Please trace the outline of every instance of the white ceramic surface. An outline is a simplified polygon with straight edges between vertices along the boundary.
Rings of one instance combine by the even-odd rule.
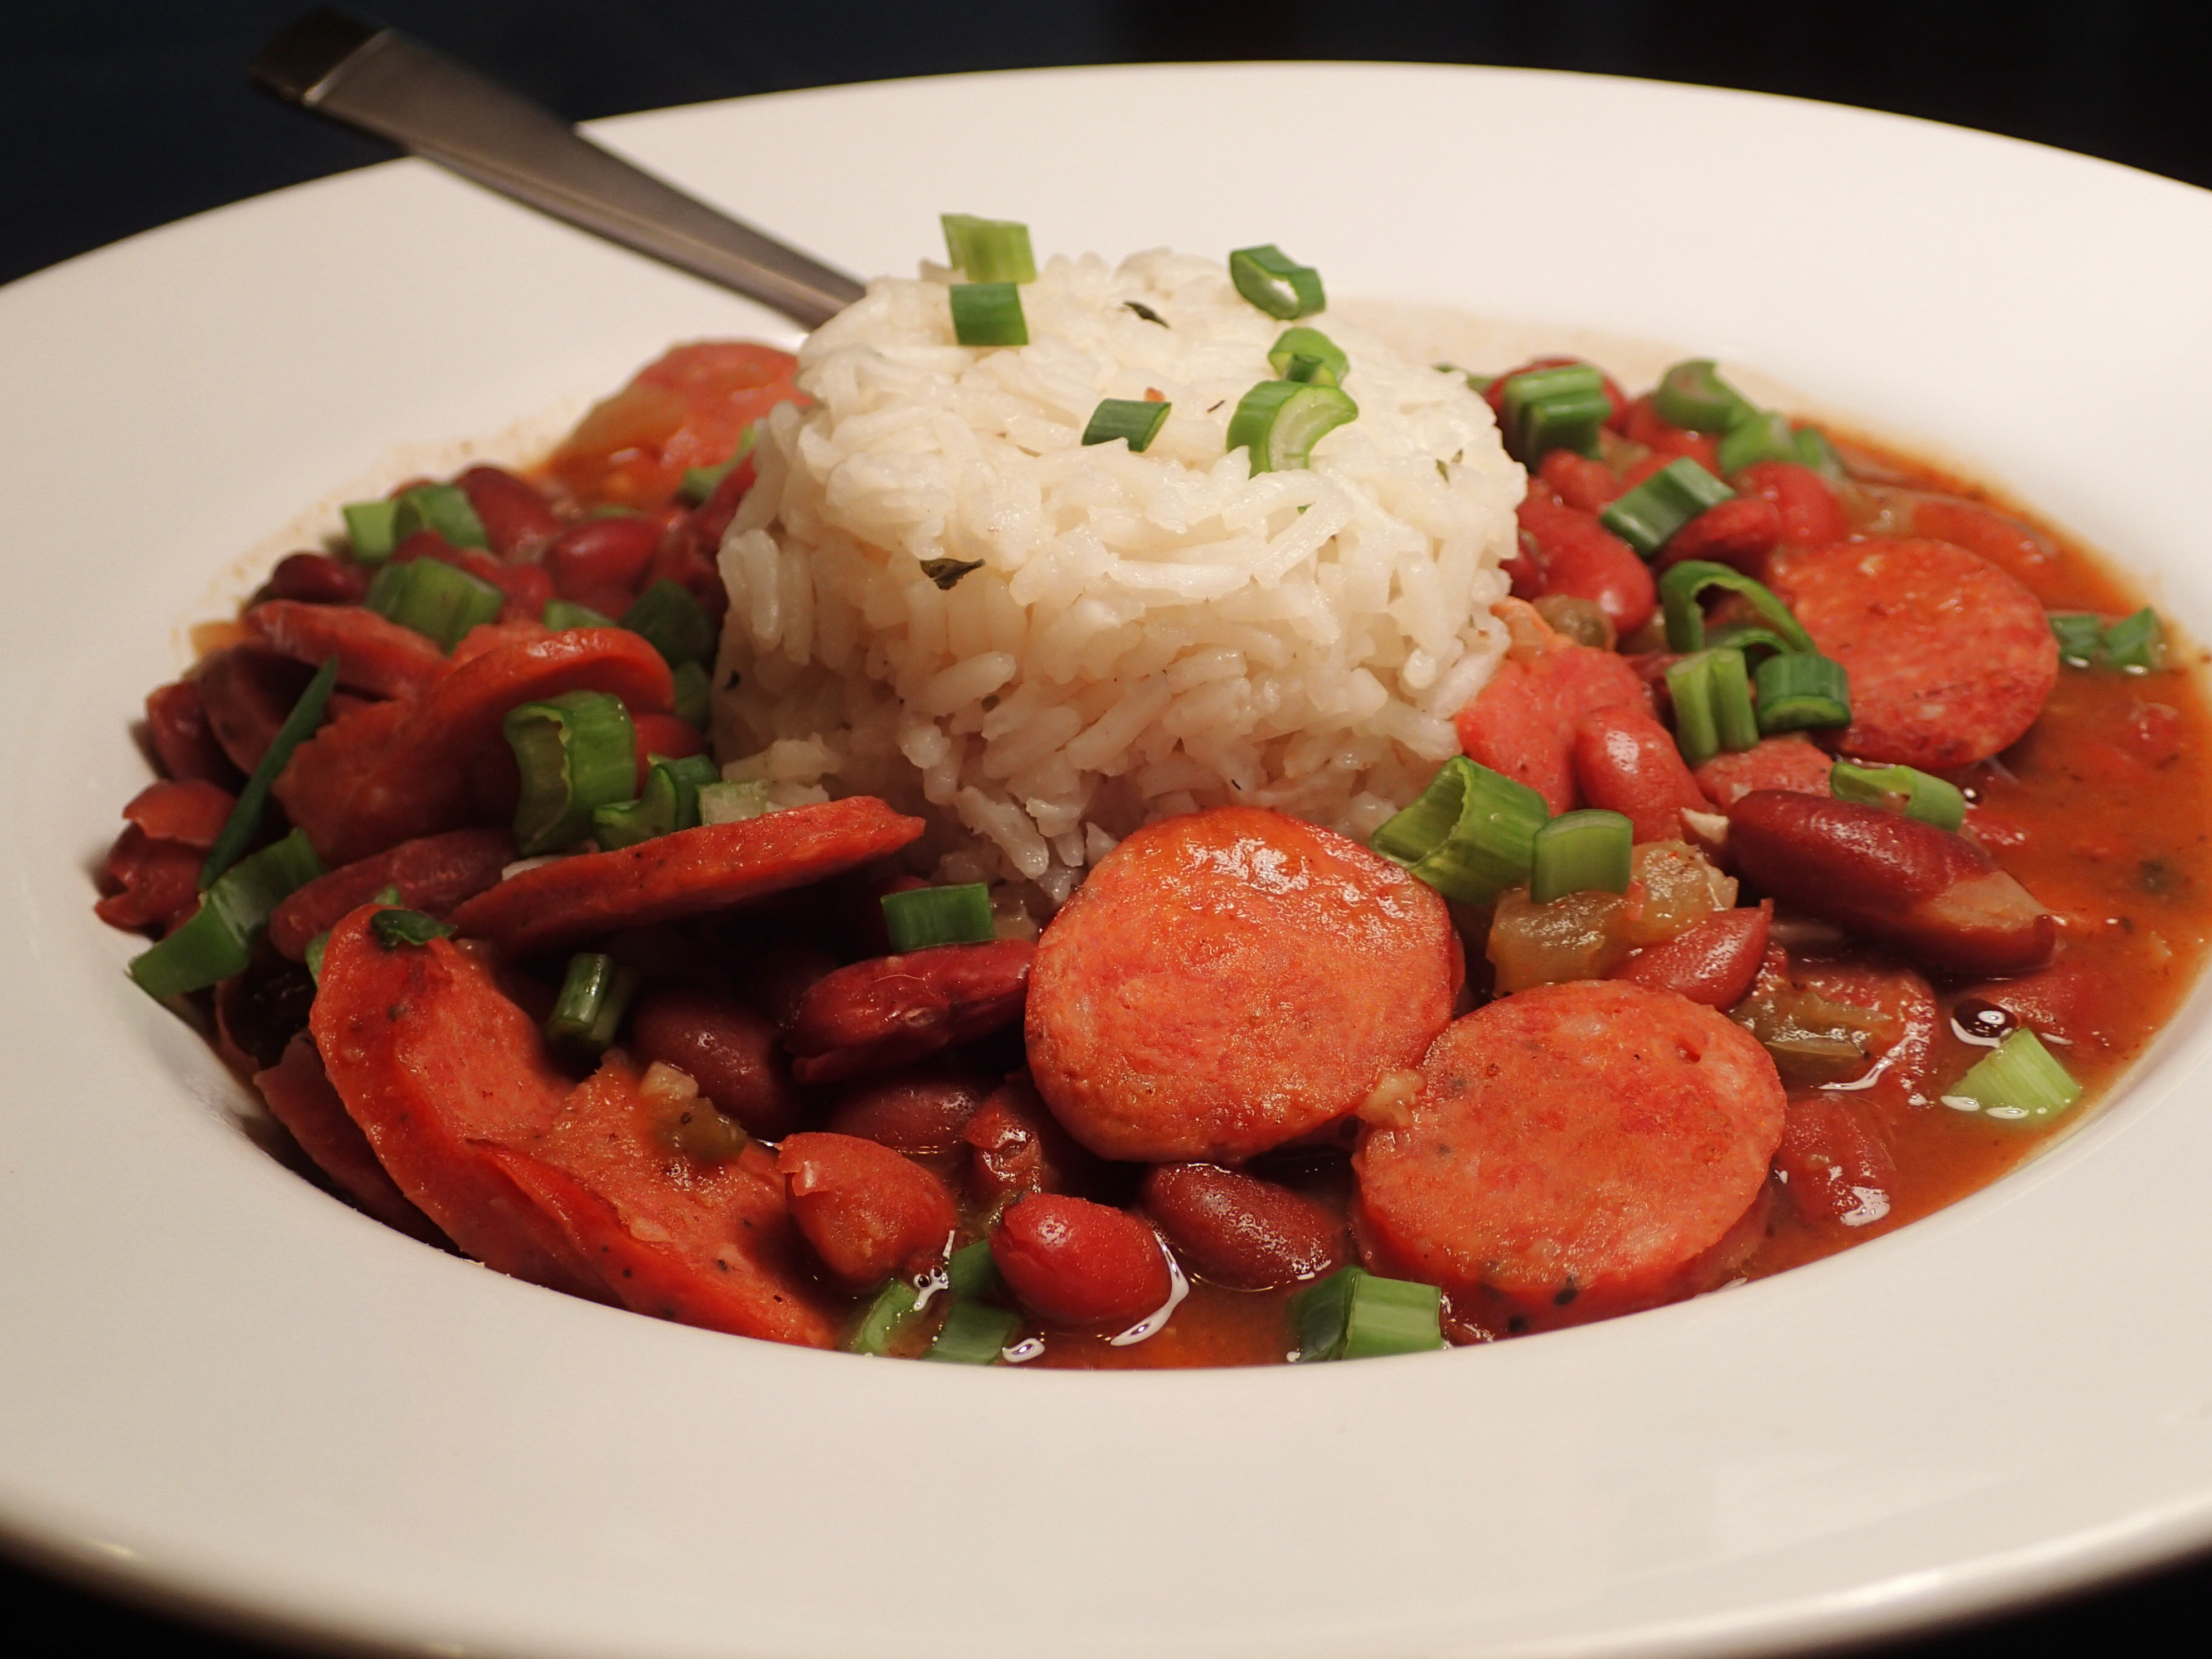
[[[405,443],[458,441],[616,383],[674,337],[788,332],[764,313],[406,163],[296,189],[147,235],[0,291],[0,501],[15,646],[0,665],[0,929],[8,1073],[0,1115],[0,1523],[14,1546],[118,1585],[289,1634],[441,1653],[586,1656],[950,1655],[1733,1655],[1884,1631],[2053,1590],[2212,1540],[2212,1335],[2201,1310],[2212,1241],[2212,1063],[2200,994],[2112,1110],[2051,1155],[1965,1204],[1837,1260],[1681,1307],[1489,1349],[1337,1367],[1177,1375],[1042,1375],[865,1362],[681,1329],[510,1282],[380,1230],[286,1172],[247,1136],[241,1091],[120,972],[133,943],[93,921],[88,874],[145,770],[125,728],[227,564]],[[1947,442],[2138,568],[2198,637],[2212,637],[2201,546],[2199,386],[2212,359],[2212,198],[2116,167],[1905,120],[1732,94],[1522,72],[1320,66],[1105,70],[938,80],[776,97],[610,123],[609,141],[853,270],[905,269],[933,249],[941,208],[1026,218],[1042,251],[1284,243],[1340,291],[1588,323],[1755,362],[1827,404]],[[2066,391],[2091,364],[2121,422],[2089,421]]]

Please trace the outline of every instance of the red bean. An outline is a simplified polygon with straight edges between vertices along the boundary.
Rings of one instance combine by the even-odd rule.
[[[321,553],[303,550],[287,555],[273,569],[265,588],[267,598],[313,604],[345,605],[359,603],[367,592],[369,574],[363,567],[343,562]]]
[[[1006,1212],[990,1240],[993,1260],[1015,1297],[1033,1313],[1050,1324],[1103,1334],[1122,1330],[1165,1305],[1173,1288],[1169,1266],[1157,1234],[1143,1220],[1109,1206],[1062,1194],[1033,1194],[1015,1203]]]
[[[945,1253],[958,1221],[951,1198],[936,1176],[886,1148],[854,1136],[815,1132],[791,1135],[778,1151],[777,1168],[786,1179],[793,1221],[831,1274],[852,1290],[865,1290],[895,1274],[917,1273]]]
[[[1717,504],[1691,520],[1667,543],[1662,562],[1662,567],[1692,559],[1718,562],[1756,577],[1763,573],[1766,556],[1782,538],[1782,514],[1773,503],[1759,495],[1740,495]]]
[[[1034,947],[1028,940],[942,945],[859,963],[837,970],[810,988],[783,1040],[795,1058],[793,1071],[803,1083],[832,1082],[895,1066],[989,1033],[1022,1016]]]
[[[1642,705],[1630,702],[1583,714],[1574,728],[1573,769],[1584,805],[1620,812],[1632,820],[1633,840],[1638,843],[1683,838],[1682,811],[1711,812],[1711,805],[1685,765],[1673,736]]]
[[[738,974],[744,995],[781,1029],[791,1024],[811,986],[838,969],[837,958],[818,945],[799,943],[765,943],[756,945],[748,940]]]
[[[1539,477],[1570,507],[1595,515],[1622,493],[1623,485],[1605,464],[1561,447],[1547,453],[1538,468]]]
[[[1563,594],[1591,600],[1601,608],[1620,637],[1632,634],[1650,618],[1657,601],[1651,571],[1630,547],[1586,512],[1578,511],[1540,493],[1531,492],[1516,511],[1524,545],[1533,540],[1541,572],[1537,595]]]
[[[186,680],[164,684],[148,695],[145,703],[149,740],[161,769],[171,779],[206,781],[233,787],[241,777],[210,730],[199,687],[196,682]]]
[[[1784,1133],[1772,1160],[1794,1207],[1808,1221],[1825,1230],[1862,1230],[1886,1218],[1890,1213],[1898,1174],[1894,1159],[1863,1107],[1829,1096],[1791,1099],[1785,1109]]]
[[[696,727],[672,714],[641,714],[632,716],[636,758],[636,783],[641,791],[649,770],[651,756],[678,759],[705,754],[708,749],[705,737]]]
[[[1850,531],[1834,489],[1814,469],[1795,463],[1768,459],[1742,470],[1735,481],[1740,491],[1771,501],[1780,514],[1780,540],[1794,546],[1814,546],[1844,538]]]
[[[869,1139],[907,1156],[943,1154],[960,1146],[962,1131],[991,1092],[990,1085],[969,1071],[939,1057],[849,1085],[839,1095],[826,1125],[831,1131]]]
[[[972,1200],[986,1210],[1025,1194],[1090,1190],[1096,1185],[1103,1169],[1099,1160],[1074,1141],[1048,1109],[1026,1075],[1018,1074],[989,1095],[961,1129],[960,1139],[971,1151],[968,1188]]]
[[[1711,1007],[1732,1008],[1749,992],[1765,955],[1772,908],[1769,900],[1754,908],[1733,908],[1711,915],[1665,943],[1633,952],[1609,977],[1629,981],[1650,989],[1670,991]]]
[[[662,532],[659,522],[650,518],[624,515],[591,520],[561,531],[545,551],[544,562],[560,597],[585,604],[586,593],[603,599],[609,588],[633,592],[659,547]]]
[[[1318,1278],[1340,1266],[1349,1255],[1344,1227],[1322,1205],[1276,1183],[1202,1163],[1157,1165],[1146,1176],[1141,1190],[1142,1204],[1187,1267],[1205,1278],[1239,1289],[1264,1290]]]
[[[1687,455],[1716,477],[1720,473],[1717,438],[1673,426],[1658,415],[1648,393],[1630,404],[1620,428],[1626,437],[1653,450],[1660,465],[1649,468],[1653,471],[1674,459]],[[1641,481],[1634,469],[1624,476],[1624,483],[1631,487]]]
[[[512,557],[550,540],[562,528],[549,503],[536,488],[525,480],[500,468],[479,464],[463,471],[455,481],[467,496],[483,526],[493,550],[504,557]]]
[[[806,1102],[790,1077],[788,1066],[778,1046],[775,1026],[753,1007],[734,997],[702,989],[672,988],[652,991],[640,1001],[631,1018],[632,1044],[641,1060],[664,1062],[689,1073],[720,1111],[762,1139],[778,1139],[799,1127],[808,1117]]]

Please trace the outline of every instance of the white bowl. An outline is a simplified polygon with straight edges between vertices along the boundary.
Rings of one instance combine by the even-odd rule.
[[[123,976],[136,943],[93,920],[88,873],[146,769],[126,731],[143,695],[183,661],[182,627],[244,588],[238,558],[349,484],[612,386],[672,338],[790,332],[761,311],[404,162],[289,191],[143,236],[0,291],[0,484],[15,646],[5,660],[0,909],[9,1082],[0,1127],[0,1529],[48,1564],[274,1632],[422,1650],[550,1656],[1120,1655],[1731,1655],[1862,1637],[2052,1591],[2212,1540],[2212,1334],[2202,1316],[2212,1129],[2201,992],[2103,1115],[2045,1158],[1940,1215],[1811,1268],[1656,1313],[1492,1347],[1358,1365],[1185,1374],[1044,1375],[864,1362],[679,1328],[508,1281],[365,1221],[281,1167],[249,1133],[256,1109],[196,1038]],[[1553,75],[1427,67],[1110,69],[931,80],[759,99],[608,123],[610,143],[852,270],[910,270],[947,208],[1027,219],[1042,251],[1284,243],[1340,291],[1600,326],[1759,365],[1820,401],[1963,455],[2141,571],[2197,637],[2212,637],[2202,544],[2199,389],[2212,358],[2212,197],[2115,166],[1914,121],[1742,94]]]

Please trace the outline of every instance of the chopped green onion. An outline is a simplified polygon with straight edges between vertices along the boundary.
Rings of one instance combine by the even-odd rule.
[[[1678,458],[1606,506],[1599,515],[1601,523],[1647,559],[1655,556],[1683,526],[1711,507],[1734,497],[1735,492],[1688,456]]]
[[[518,852],[524,856],[535,856],[568,847],[589,836],[595,810],[630,799],[635,781],[635,732],[621,700],[607,693],[577,690],[546,701],[521,704],[507,714],[503,728],[522,776],[515,823]]]
[[[1302,325],[1285,331],[1268,352],[1268,362],[1276,379],[1334,386],[1340,383],[1348,368],[1348,356],[1322,331]]]
[[[548,1040],[555,1045],[597,1054],[611,1045],[640,981],[636,971],[604,953],[583,952],[571,956],[555,1006],[544,1028]]]
[[[888,1354],[901,1329],[920,1306],[921,1293],[914,1284],[895,1277],[878,1292],[845,1342],[848,1352],[878,1357]]]
[[[1675,363],[1666,371],[1653,394],[1652,407],[1660,418],[1676,428],[1703,433],[1724,433],[1744,417],[1755,412],[1747,398],[1719,376],[1713,360],[1698,359]]]
[[[1900,763],[1875,769],[1838,761],[1830,769],[1831,796],[1838,799],[1901,811],[1904,816],[1948,831],[1959,831],[1964,822],[1966,804],[1962,793],[1950,782]]]
[[[2105,626],[2100,617],[2086,613],[2049,613],[2047,620],[2057,640],[2063,661],[2078,667],[2090,667],[2100,659],[2104,649]]]
[[[505,599],[499,587],[440,559],[422,556],[403,563],[386,562],[373,580],[364,600],[368,608],[430,639],[447,653],[474,627],[496,620]]]
[[[2080,1098],[2083,1090],[2031,1029],[2018,1027],[1966,1072],[1942,1098],[1945,1104],[1963,1110],[1980,1109],[1985,1115],[2002,1120],[2045,1120],[2057,1116]]]
[[[396,521],[399,504],[396,500],[384,499],[347,503],[341,508],[355,562],[365,565],[378,565],[387,560],[397,545]]]
[[[369,927],[381,946],[387,951],[405,947],[418,948],[428,945],[434,939],[452,936],[454,928],[420,911],[396,908],[378,909],[370,918]]]
[[[723,479],[750,454],[757,441],[761,423],[757,420],[747,425],[734,452],[728,459],[717,465],[687,469],[678,487],[678,496],[694,505],[703,504],[720,484]]]
[[[270,913],[290,893],[325,872],[304,831],[295,829],[282,840],[237,862],[205,890],[197,912],[166,938],[131,961],[128,969],[134,980],[150,994],[161,999],[206,988],[244,970]]]
[[[1810,728],[1849,726],[1851,721],[1847,672],[1840,664],[1819,654],[1789,653],[1766,657],[1755,672],[1759,731],[1767,734]]]
[[[765,781],[751,781],[711,783],[700,787],[698,802],[702,824],[714,824],[741,821],[764,815],[770,809]]]
[[[335,655],[322,664],[285,719],[239,796],[201,867],[198,883],[203,890],[210,888],[257,836],[270,790],[300,744],[319,725],[337,678],[338,662]]]
[[[949,290],[949,301],[957,343],[974,347],[1006,347],[1027,345],[1029,337],[1018,287],[1011,283],[953,284]]]
[[[1593,459],[1601,453],[1599,433],[1613,410],[1601,373],[1594,364],[1577,363],[1517,373],[1506,380],[1503,398],[1503,434],[1510,453],[1526,466],[1534,467],[1549,450],[1564,447]]]
[[[687,660],[676,665],[672,672],[672,712],[686,723],[703,732],[708,727],[711,716],[710,682],[705,666],[698,660]]]
[[[2165,657],[2163,633],[2160,619],[2153,609],[2146,607],[2105,628],[2101,641],[2105,659],[2110,665],[2122,669],[2145,672],[2164,667]]]
[[[1744,623],[1728,623],[1711,627],[1705,635],[1705,643],[1712,647],[1725,647],[1745,653],[1747,659],[1753,651],[1786,652],[1796,648],[1790,641],[1771,629]]]
[[[713,622],[695,596],[681,583],[665,576],[653,582],[623,613],[617,625],[644,636],[672,665],[685,661],[703,660],[712,655],[716,642]]]
[[[939,216],[951,266],[962,271],[972,283],[1027,283],[1037,280],[1029,228],[1022,222],[984,218],[967,214],[944,214]]]
[[[1727,429],[1717,446],[1717,461],[1723,476],[1731,477],[1753,464],[1768,459],[1796,461],[1800,459],[1792,428],[1786,416],[1775,411],[1753,411]]]
[[[1694,769],[1722,752],[1738,752],[1751,748],[1759,741],[1759,731],[1752,702],[1746,660],[1741,650],[1715,647],[1692,653],[1668,666],[1666,679],[1674,714],[1677,743],[1686,763]]]
[[[411,535],[426,529],[435,532],[451,546],[489,548],[489,535],[465,491],[455,484],[427,484],[406,490],[397,500],[393,529],[397,542],[404,542]]]
[[[1504,889],[1527,881],[1534,862],[1535,835],[1551,817],[1543,797],[1539,792],[1461,756],[1447,761],[1419,799],[1377,830],[1370,841],[1373,851],[1408,868],[1412,873],[1449,899],[1476,904],[1488,904]]]
[[[1298,1344],[1295,1358],[1301,1362],[1354,1359],[1437,1350],[1445,1346],[1441,1329],[1441,1292],[1436,1286],[1379,1276],[1351,1266],[1297,1292],[1291,1301],[1291,1320]]]
[[[1845,474],[1840,455],[1832,443],[1819,428],[1809,425],[1798,425],[1793,434],[1794,459],[1820,475],[1832,484],[1844,483]]]
[[[1274,245],[1267,244],[1232,251],[1228,258],[1229,271],[1238,294],[1267,314],[1287,321],[1324,310],[1326,301],[1322,277],[1315,269],[1297,264]]]
[[[321,979],[323,964],[330,937],[330,930],[326,929],[313,936],[304,948],[303,961],[314,983],[319,986]]]
[[[1349,396],[1336,387],[1286,380],[1261,381],[1243,396],[1228,425],[1225,449],[1248,448],[1252,473],[1306,468],[1313,445],[1327,433],[1357,418],[1358,407]]]
[[[971,1298],[988,1292],[999,1285],[1000,1278],[988,1239],[979,1239],[953,1252],[947,1265],[947,1285],[952,1297]]]
[[[1705,621],[1698,600],[1706,590],[1717,587],[1743,595],[1795,653],[1813,653],[1817,649],[1809,635],[1778,598],[1764,585],[1727,565],[1710,561],[1686,560],[1666,571],[1658,583],[1669,648],[1691,653],[1705,646]]]
[[[548,601],[540,616],[544,625],[556,631],[588,628],[613,627],[617,624],[613,619],[586,605],[556,598]]]
[[[1108,398],[1101,400],[1090,418],[1079,441],[1085,447],[1120,439],[1126,441],[1131,453],[1142,453],[1157,436],[1172,406],[1169,402]]]
[[[675,759],[653,756],[644,788],[635,800],[599,806],[592,814],[592,835],[602,850],[611,851],[700,825],[698,798],[701,787],[719,781],[714,762],[702,755]]]
[[[1548,821],[1535,835],[1529,897],[1540,905],[1585,890],[1625,893],[1631,878],[1633,825],[1622,813],[1601,809],[1583,809],[1566,812]]]
[[[930,1360],[975,1364],[997,1364],[1020,1322],[1016,1313],[977,1302],[953,1298],[948,1304],[944,1326],[926,1358]]]
[[[989,942],[994,936],[994,921],[987,885],[978,883],[922,888],[885,895],[880,903],[894,951],[906,951],[947,944]]]

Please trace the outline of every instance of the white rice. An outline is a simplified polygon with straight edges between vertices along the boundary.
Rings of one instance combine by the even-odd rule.
[[[1031,343],[992,350],[953,343],[944,270],[878,282],[801,349],[799,383],[815,402],[775,410],[756,449],[759,474],[720,551],[731,603],[715,676],[715,734],[727,778],[765,781],[774,805],[875,793],[939,825],[924,847],[939,879],[1001,883],[1002,915],[1047,915],[1118,838],[1151,819],[1231,801],[1277,807],[1365,839],[1457,749],[1449,718],[1487,681],[1506,643],[1487,607],[1504,594],[1524,474],[1504,453],[1488,409],[1464,384],[1328,315],[1310,318],[1350,356],[1344,386],[1360,414],[1315,445],[1310,469],[1249,475],[1246,451],[1225,452],[1226,425],[1243,392],[1272,375],[1265,354],[1285,326],[1240,298],[1220,263],[1156,251],[1123,263],[1054,258],[1021,293]],[[1160,392],[1173,410],[1147,452],[1079,442],[1101,398],[1140,398]],[[980,565],[944,589],[920,566],[946,558]]]

